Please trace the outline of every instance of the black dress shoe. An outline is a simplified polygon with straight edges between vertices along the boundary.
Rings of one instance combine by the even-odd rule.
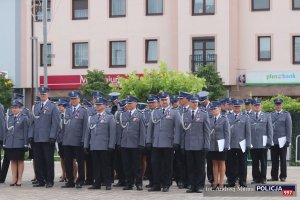
[[[67,183],[63,186],[60,187],[63,188],[74,188],[75,186],[75,184]]]
[[[116,184],[112,186],[117,187],[123,187],[127,185],[123,182],[119,182]]]
[[[246,187],[248,186],[244,183],[240,183],[240,187]]]
[[[87,189],[93,190],[96,189],[101,189],[101,186],[92,185],[92,186]]]
[[[278,179],[270,178],[272,179],[267,179],[267,181],[278,181]]]
[[[133,186],[126,186],[122,189],[125,190],[133,190]]]
[[[92,185],[93,183],[93,181],[90,181],[86,180],[83,185]]]
[[[285,182],[286,180],[286,178],[280,178],[281,183],[282,182]]]
[[[32,180],[32,184],[38,184],[39,183],[38,180],[34,180],[33,182]]]
[[[184,189],[184,186],[182,182],[177,182],[177,187],[180,189]]]
[[[32,179],[31,182],[33,182],[37,181],[37,179]]]
[[[157,187],[150,187],[152,188],[148,189],[148,192],[161,191],[161,188]]]
[[[8,185],[10,186],[13,187],[11,186],[16,186],[16,183]]]
[[[53,183],[47,183],[46,186],[46,188],[52,188],[53,187]]]
[[[111,190],[111,186],[106,186],[106,190]]]
[[[195,193],[203,193],[203,188],[198,188],[200,189],[197,189],[196,188]]]
[[[194,193],[196,191],[193,189],[190,189],[186,190],[186,193]]]
[[[235,183],[229,183],[224,186],[228,187],[235,187]]]
[[[36,183],[38,184],[33,184],[33,187],[44,187],[45,185],[45,183]]]
[[[154,186],[151,184],[149,184],[144,187],[148,188],[152,188]]]
[[[169,187],[164,187],[162,190],[162,192],[169,192]]]
[[[76,186],[77,190],[78,189],[82,188],[83,184],[81,183],[77,183]]]
[[[143,189],[144,188],[140,185],[136,186],[136,187],[138,191],[142,191]]]

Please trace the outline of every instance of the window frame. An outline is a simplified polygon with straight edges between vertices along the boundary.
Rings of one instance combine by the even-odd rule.
[[[72,69],[85,69],[89,67],[89,42],[72,42]],[[86,66],[75,66],[75,45],[78,44],[88,44],[88,50],[87,48],[88,54],[88,65]]]
[[[212,13],[207,13],[206,10],[206,0],[203,0],[203,13],[196,13],[194,12],[195,6],[195,1],[197,0],[192,0],[192,16],[196,16],[207,15],[215,15],[215,10],[214,8],[214,12]],[[216,7],[216,0],[214,0],[214,7],[215,9]]]
[[[146,0],[146,16],[159,16],[164,15],[164,0],[160,0],[162,1],[162,12],[160,13],[149,13],[148,5],[148,1],[150,0]]]
[[[261,11],[270,11],[271,7],[271,0],[268,0],[269,4],[269,8],[255,9],[254,6],[254,1],[256,0],[251,0],[251,10],[252,12]]]
[[[295,46],[296,42],[295,44],[296,38],[299,38],[300,40],[300,35],[294,35],[292,38],[292,49],[293,57],[292,55],[293,60],[293,64],[295,65],[299,65],[300,63],[300,61],[296,61],[295,59],[296,55],[295,57],[296,53],[296,48],[295,50],[296,44]]]
[[[193,37],[192,40],[192,59],[194,59],[194,56],[198,54],[194,54],[195,50],[195,43],[196,41],[200,41],[203,42],[203,49],[202,47],[203,55],[202,53],[203,57],[203,64],[208,65],[206,64],[210,61],[208,60],[207,62],[207,50],[213,50],[211,49],[207,49],[206,46],[206,42],[212,42],[213,40],[214,44],[214,49],[213,49],[215,53],[214,52],[215,57],[213,58],[215,59],[214,62],[217,63],[216,52],[216,37],[214,36],[206,36],[202,37]]]
[[[43,45],[45,44],[41,43],[40,46],[40,67],[43,67],[44,66],[43,59]],[[49,44],[51,47],[50,46],[51,50],[50,55],[52,54],[52,44],[51,43],[47,43],[47,47]],[[47,63],[48,68],[49,67],[52,66],[52,59],[50,63]],[[48,54],[49,56],[49,51]]]
[[[269,35],[262,36],[264,35],[260,36],[258,36],[257,39],[258,41],[257,54],[258,57],[257,58],[258,61],[271,61],[272,59],[272,37]],[[260,39],[262,38],[269,38],[270,42],[270,57],[268,58],[261,58],[260,51]]]
[[[127,12],[126,8],[127,10],[127,0],[123,0],[125,1],[125,14],[123,15],[112,15],[112,1],[114,0],[109,0],[109,18],[115,18],[122,17],[126,17]]]
[[[145,42],[145,63],[148,64],[154,63],[158,63],[158,39],[146,39]],[[149,42],[150,42],[152,41],[156,41],[157,47],[157,59],[156,61],[152,60],[148,60]]]
[[[88,13],[87,17],[75,17],[74,1],[75,0],[72,0],[72,20],[88,20],[89,18],[89,0],[85,0],[87,1],[88,8],[87,6],[88,12]]]
[[[300,5],[299,7],[295,7],[295,0],[292,0],[292,10],[300,10]]]
[[[127,41],[125,40],[112,40],[114,41],[109,41],[109,68],[126,68],[127,64]],[[115,42],[124,42],[125,44],[125,65],[113,65],[112,62],[112,44]]]

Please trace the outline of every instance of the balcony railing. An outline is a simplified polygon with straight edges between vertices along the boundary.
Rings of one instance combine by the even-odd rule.
[[[190,64],[191,70],[192,72],[196,72],[199,71],[202,66],[209,65],[215,65],[216,67],[217,61],[216,63],[217,57],[217,55],[215,54],[206,54],[205,56],[201,55],[190,55]]]

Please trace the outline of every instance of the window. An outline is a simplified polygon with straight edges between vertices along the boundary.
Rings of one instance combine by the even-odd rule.
[[[110,44],[110,67],[126,67],[126,41],[111,41]]]
[[[213,15],[215,12],[215,0],[192,0],[192,9],[193,15]]]
[[[88,58],[88,43],[86,42],[82,42],[80,43],[73,43],[72,46],[72,64],[73,68],[88,68],[88,63],[89,65]]]
[[[215,40],[214,37],[205,37],[203,38],[193,38],[193,48],[192,52],[191,61],[192,71],[197,71],[196,67],[207,65],[209,64],[214,65],[216,64],[215,44]]]
[[[259,36],[258,39],[258,61],[270,61],[271,59],[271,37],[269,36]]]
[[[110,17],[125,17],[126,15],[126,0],[110,0]]]
[[[158,54],[157,41],[156,39],[154,40],[146,40],[146,46],[145,44],[146,49],[145,54],[146,55],[145,58],[146,58],[145,62],[148,63],[157,63],[158,61]]]
[[[293,64],[300,64],[300,36],[294,36],[293,39]]]
[[[292,0],[292,4],[293,6],[292,5],[293,10],[300,10],[300,0]]]
[[[40,0],[35,0],[35,5],[34,9],[35,15],[35,21],[40,22],[44,21],[43,20],[42,9],[42,2],[44,1]],[[47,3],[47,21],[50,21],[51,19],[51,0],[48,0]]]
[[[47,58],[47,66],[51,66],[52,63],[51,62],[52,49],[51,44],[47,44],[47,55],[48,53]],[[40,66],[43,66],[44,65],[43,58],[43,46],[45,45],[41,44],[40,45]]]
[[[163,0],[146,0],[146,15],[163,15]]]
[[[252,0],[252,11],[266,11],[270,10],[270,0]]]
[[[88,0],[73,0],[72,5],[72,18],[73,20],[77,20],[88,19]]]

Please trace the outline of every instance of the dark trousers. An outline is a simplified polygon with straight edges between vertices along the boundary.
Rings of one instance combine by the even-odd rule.
[[[86,154],[84,154],[84,158],[86,166],[85,180],[88,182],[93,182],[94,178],[93,174],[93,170],[92,157],[90,151]]]
[[[273,179],[278,180],[279,162],[279,158],[280,160],[280,173],[279,178],[286,178],[287,176],[286,156],[287,154],[287,147],[279,148],[279,145],[275,145],[271,147],[271,157],[272,163],[271,176]]]
[[[251,149],[250,154],[251,152],[252,162],[252,173],[253,181],[259,182],[264,181],[266,181],[267,163],[267,149],[263,148],[259,148],[261,149]]]
[[[189,182],[190,182],[193,189],[196,189],[203,188],[205,183],[205,175],[206,177],[205,168],[205,162],[206,156],[205,152],[200,150],[201,151],[186,151],[187,163],[188,168],[188,172]]]
[[[173,151],[174,153],[173,148],[153,148],[152,151],[151,159],[153,176],[153,187],[159,188],[163,187],[170,187],[172,184],[172,179]]]
[[[116,147],[114,154],[114,169],[118,178],[118,181],[121,183],[125,183],[125,177],[123,169],[122,158],[121,153],[121,149],[117,148]]]
[[[77,184],[83,184],[84,182],[85,177],[84,168],[84,152],[83,147],[79,146],[63,146],[64,150],[64,154],[66,173],[67,179],[69,184],[74,184],[73,164],[73,159],[77,159],[76,160],[78,167],[78,177],[76,183]]]
[[[135,183],[136,186],[140,185],[141,187],[142,183],[142,173],[141,164],[142,156],[142,152],[140,149],[136,148],[121,148],[123,167],[126,181],[126,185],[127,185],[131,187]]]
[[[213,183],[214,182],[213,171],[213,165],[212,160],[208,155],[208,153],[206,157],[207,165],[207,178],[210,183]]]
[[[149,181],[149,185],[152,185],[153,183],[152,171],[151,156],[152,152],[151,150],[147,150],[146,148],[146,159],[147,165],[145,174]]]
[[[187,171],[186,156],[185,152],[182,150],[176,150],[174,155],[173,166],[173,176],[177,184],[180,182],[184,184],[184,185],[188,185],[188,176]]]
[[[0,175],[0,182],[5,182],[7,176],[8,168],[9,170],[10,161],[7,157],[7,155],[4,150],[4,154],[2,166],[1,163],[1,157],[0,158],[0,170],[1,168]],[[1,155],[1,151],[0,150],[0,155]]]
[[[41,184],[48,183],[53,184],[54,182],[54,155],[55,145],[48,142],[38,142],[34,144],[33,152],[34,156],[34,161],[36,176],[37,181]]]
[[[101,186],[102,183],[107,186],[110,186],[111,184],[111,161],[110,163],[111,157],[109,151],[105,150],[94,150],[96,151],[91,151],[93,167],[94,179],[94,185],[97,186]]]
[[[247,174],[247,152],[243,153],[241,149],[232,149],[227,152],[227,154],[228,168],[226,169],[228,172],[228,183],[230,184],[234,184],[237,179],[238,177],[239,179],[239,183],[242,184],[246,184]],[[235,170],[235,166],[237,162],[238,164],[238,174],[236,174]]]

